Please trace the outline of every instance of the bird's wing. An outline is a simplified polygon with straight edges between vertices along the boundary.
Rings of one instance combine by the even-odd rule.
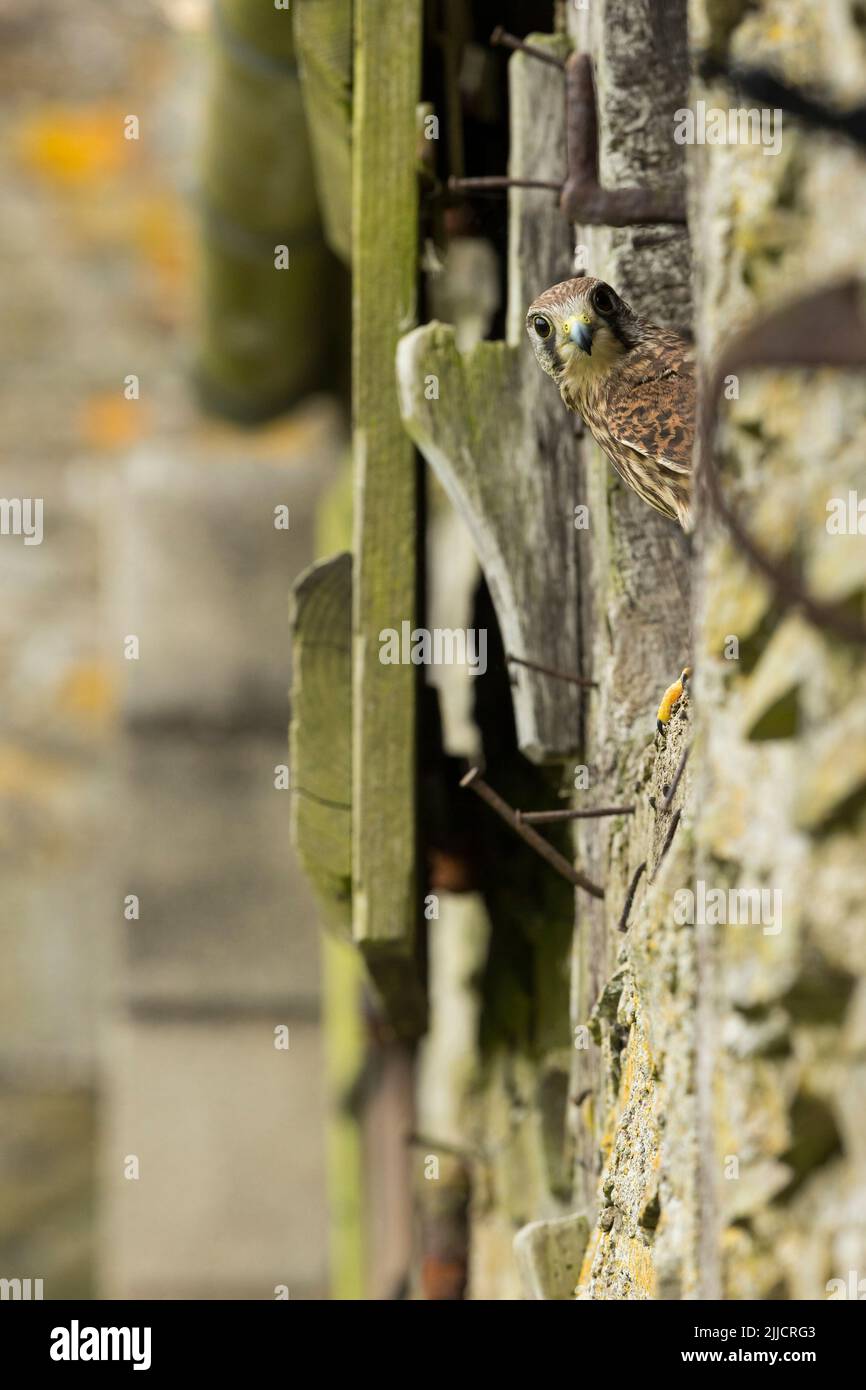
[[[660,342],[632,363],[627,373],[615,376],[611,382],[606,402],[607,425],[613,437],[620,443],[654,460],[675,472],[687,474],[691,469],[695,429],[695,383],[692,366],[685,345],[671,335],[670,340]]]

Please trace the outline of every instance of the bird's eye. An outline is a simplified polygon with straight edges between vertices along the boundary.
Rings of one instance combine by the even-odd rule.
[[[536,334],[540,339],[545,340],[551,335],[551,327],[550,323],[546,318],[538,316],[533,319],[533,327]]]
[[[615,308],[615,297],[612,291],[607,287],[599,284],[593,292],[592,300],[593,306],[597,312],[603,315],[609,314],[613,312]]]

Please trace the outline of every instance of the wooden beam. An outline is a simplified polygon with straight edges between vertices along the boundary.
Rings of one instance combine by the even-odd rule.
[[[422,6],[420,0],[356,0],[353,132],[353,439],[355,482],[353,601],[353,932],[384,995],[393,1021],[399,1011],[404,1032],[421,1026],[422,998],[414,966],[416,925],[420,915],[416,877],[416,667],[380,663],[380,632],[416,618],[417,470],[414,449],[403,428],[397,401],[395,355],[398,336],[415,321],[418,260],[415,109],[419,98]]]
[[[293,592],[292,646],[293,656],[292,712],[290,735],[290,760],[292,791],[292,840],[328,924],[342,925],[347,936],[351,913],[351,556],[345,553],[311,567],[298,579]]]

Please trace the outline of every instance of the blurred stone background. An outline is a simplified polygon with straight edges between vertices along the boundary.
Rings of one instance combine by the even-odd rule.
[[[44,498],[44,541],[33,547],[13,535],[0,537],[0,860],[3,885],[0,941],[0,1276],[43,1279],[45,1297],[272,1297],[280,1284],[294,1297],[325,1296],[327,1276],[318,946],[310,898],[288,847],[288,791],[275,787],[275,768],[285,764],[289,664],[286,605],[292,579],[313,559],[312,509],[335,474],[342,447],[341,409],[323,397],[253,432],[204,419],[190,386],[197,294],[197,163],[209,67],[206,0],[82,0],[70,11],[44,0],[0,0],[4,214],[0,228],[2,496]],[[290,530],[274,529],[274,507],[290,507]],[[124,639],[139,637],[139,659],[125,660]],[[139,118],[139,139],[123,138],[128,116]],[[275,1048],[275,1028],[289,1028],[289,1050]],[[124,917],[127,896],[138,896],[138,917]],[[138,400],[124,394],[128,376],[138,377]]]
[[[584,727],[593,801],[639,805],[634,822],[588,822],[575,833],[577,860],[607,885],[606,903],[573,903],[505,831],[445,840],[464,877],[424,864],[442,910],[429,934],[430,1026],[415,1066],[371,1001],[348,949],[329,939],[321,971],[313,902],[289,847],[287,594],[312,559],[350,545],[342,402],[348,314],[317,220],[289,26],[257,0],[79,0],[72,12],[42,0],[0,0],[4,214],[0,227],[0,496],[44,498],[44,543],[0,535],[0,1278],[43,1279],[46,1297],[355,1297],[816,1299],[864,1265],[864,670],[856,652],[785,616],[723,532],[711,529],[687,568],[670,536],[585,440],[574,480],[595,521],[581,564],[587,669],[601,679]],[[706,362],[734,327],[758,320],[803,289],[863,274],[863,154],[791,123],[778,160],[747,146],[682,149],[670,141],[673,107],[700,98],[727,107],[728,86],[689,78],[688,48],[763,63],[797,85],[817,82],[840,107],[863,101],[866,52],[858,3],[604,0],[584,5],[442,0],[424,44],[439,55],[441,108],[451,114],[448,172],[494,174],[506,167],[508,119],[489,30],[565,29],[596,65],[604,183],[681,182],[688,192],[691,228],[574,228],[589,264],[655,320],[694,326]],[[723,432],[726,481],[763,545],[799,555],[815,591],[863,611],[863,537],[828,537],[826,498],[863,487],[863,376],[749,371]],[[503,333],[504,205],[482,198],[425,225],[426,311],[455,322],[462,346]],[[485,687],[443,673],[437,684],[447,778],[482,752],[513,804],[542,806],[572,795],[572,768],[543,778],[518,759],[502,652]],[[427,477],[426,616],[434,626],[496,625],[463,522]],[[785,932],[711,933],[672,920],[672,893],[694,882],[785,887]],[[348,0],[292,7],[342,36],[309,83],[340,115],[327,239],[347,249]],[[658,751],[650,715],[656,692],[691,654],[695,692]],[[663,800],[689,738],[695,741],[672,822]],[[287,234],[300,275],[274,279],[273,246]],[[692,633],[687,633],[686,568],[698,579]]]

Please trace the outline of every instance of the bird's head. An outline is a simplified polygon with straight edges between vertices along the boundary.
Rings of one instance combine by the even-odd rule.
[[[629,305],[606,283],[587,275],[565,281],[548,289],[532,303],[526,317],[526,328],[540,367],[559,383],[602,376],[634,344],[637,319]]]

